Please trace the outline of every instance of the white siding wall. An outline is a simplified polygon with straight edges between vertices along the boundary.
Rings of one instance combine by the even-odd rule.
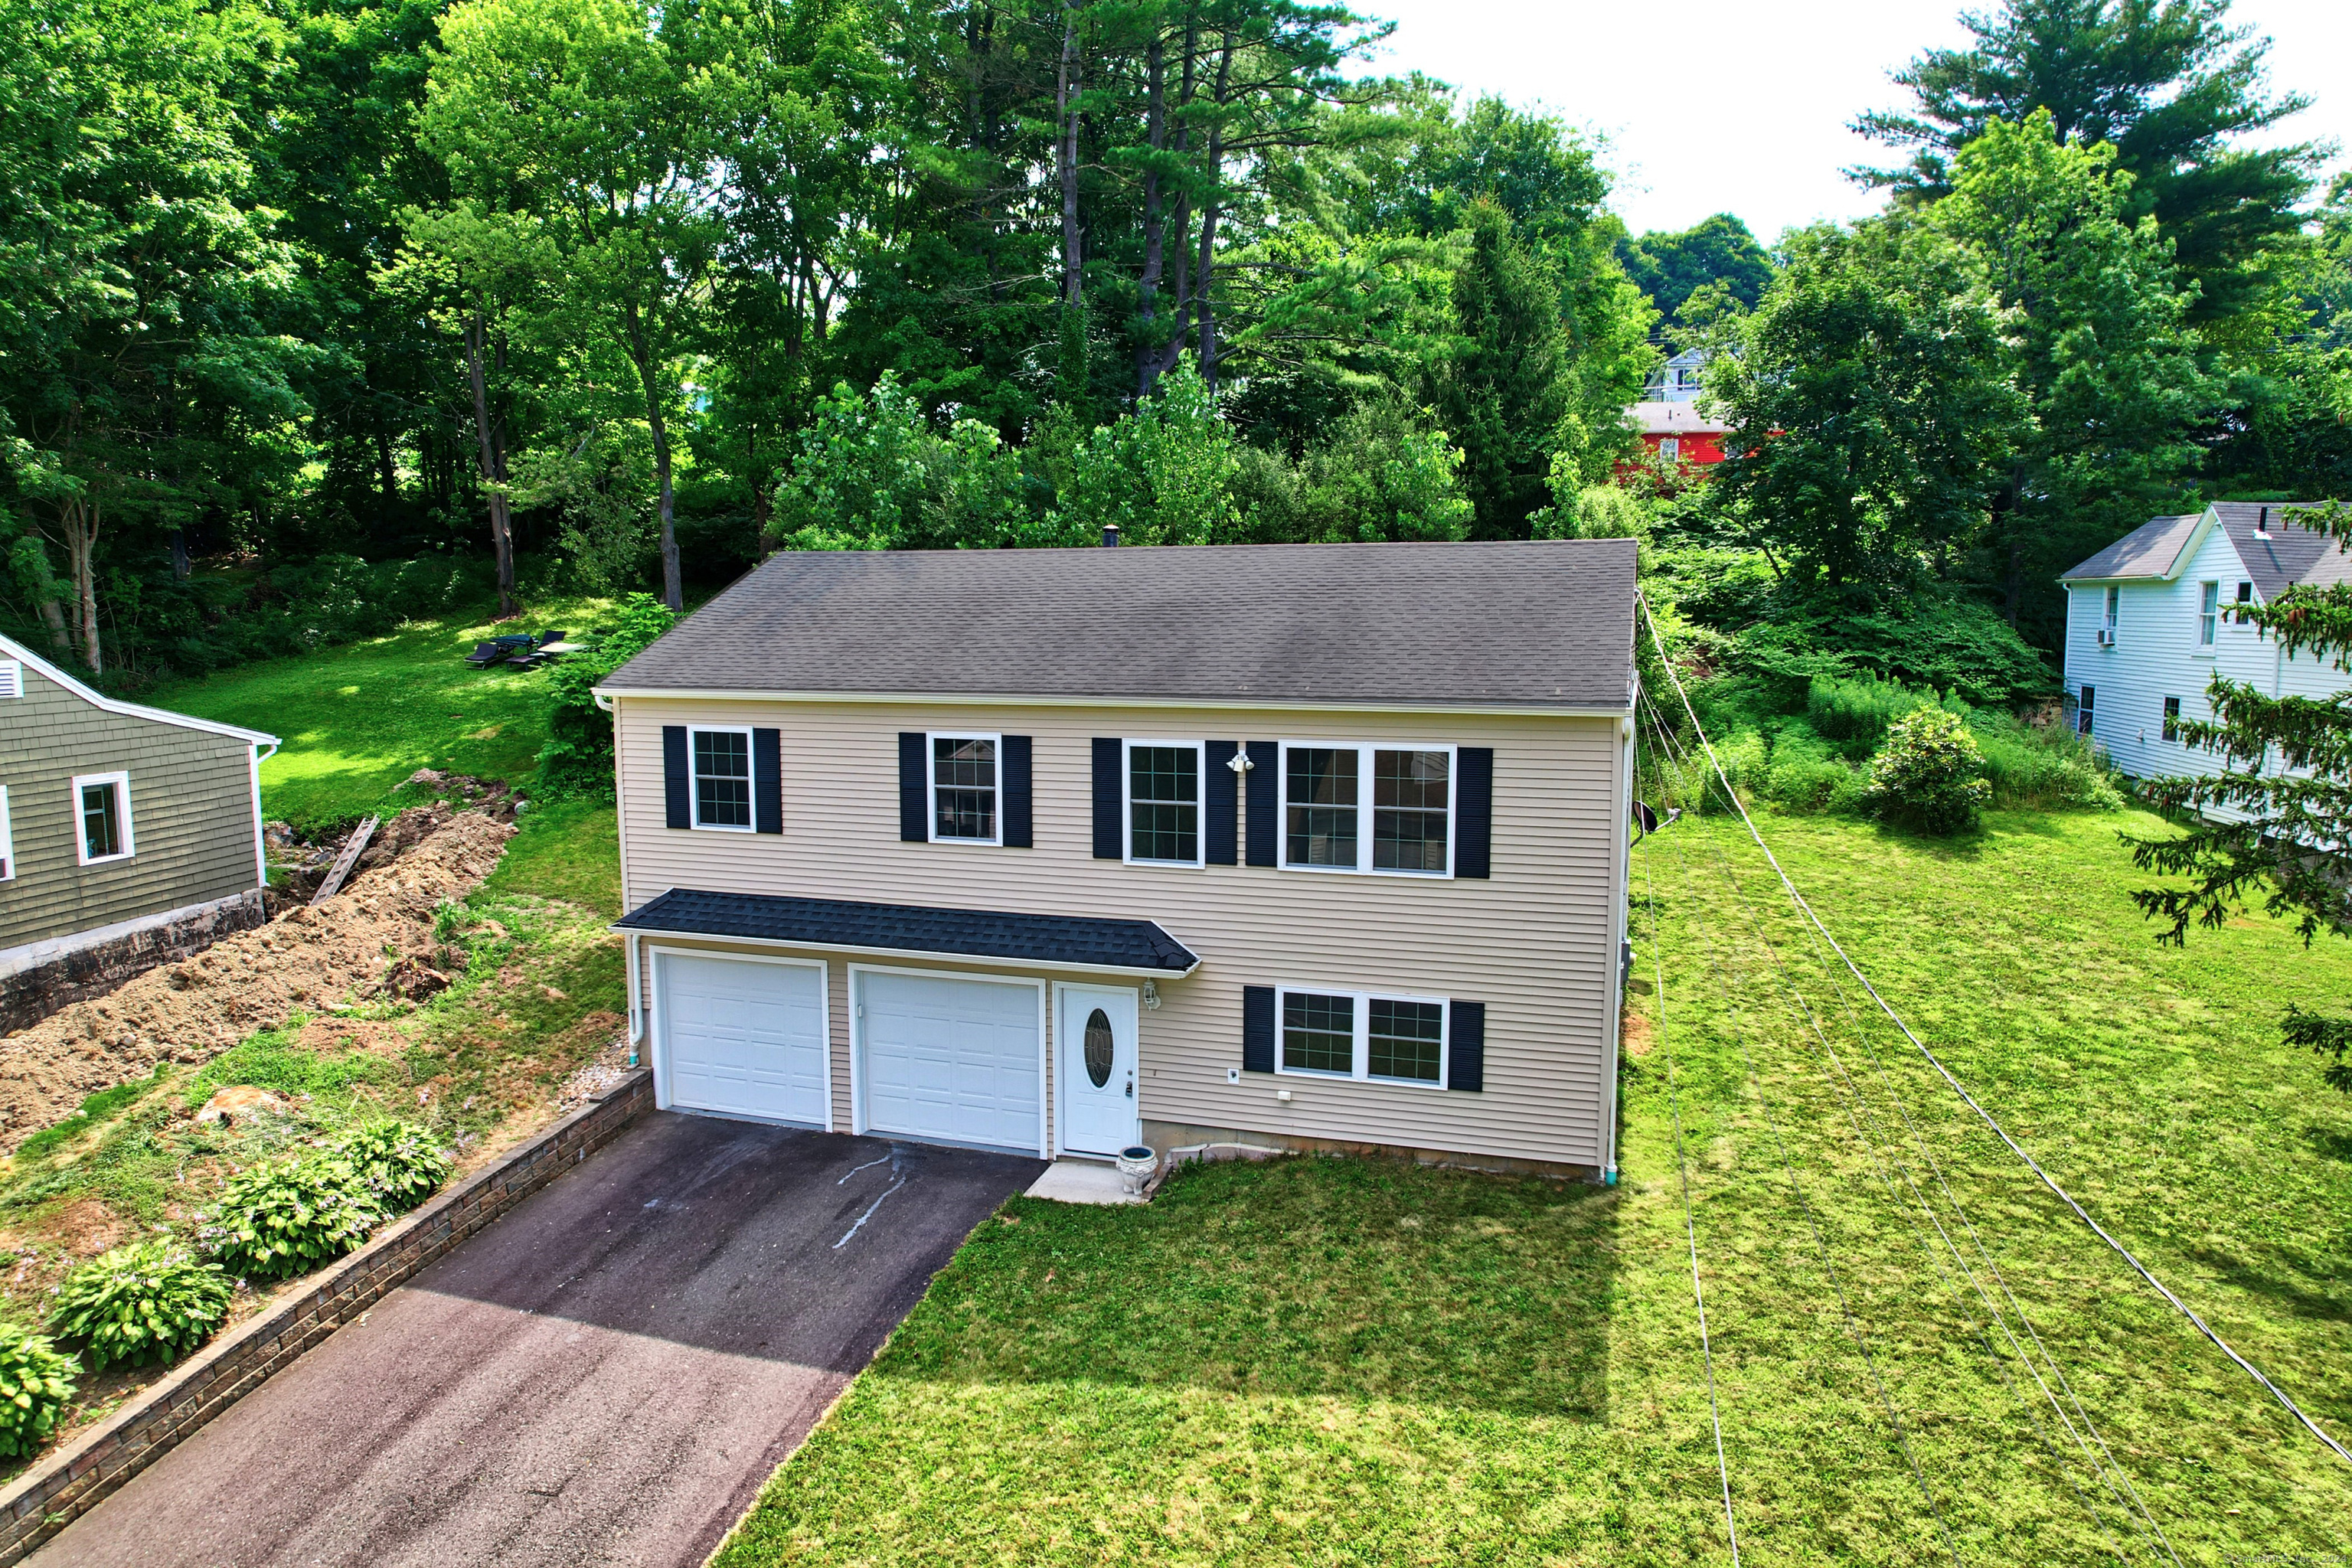
[[[1141,1114],[1151,1121],[1593,1165],[1606,1160],[1608,1075],[1615,1043],[1615,858],[1622,844],[1619,731],[1614,721],[1074,709],[622,700],[617,703],[626,899],[635,908],[671,887],[1155,921],[1203,960],[1192,977],[1160,983],[1162,1007],[1140,1014]],[[1441,880],[1226,867],[1166,869],[1091,858],[1091,738],[1097,736],[1386,740],[1494,747],[1493,879]],[[1289,1076],[1225,1078],[1242,1060],[1242,986],[1281,984],[1453,996],[1486,1005],[1485,1090],[1477,1093]],[[917,728],[1033,736],[1034,849],[903,843],[898,839],[898,733]],[[660,726],[689,721],[776,726],[782,731],[783,833],[778,837],[667,828]],[[844,961],[833,968],[835,1125],[850,1125],[848,1010]],[[1018,966],[908,958],[909,967],[1017,972]]]

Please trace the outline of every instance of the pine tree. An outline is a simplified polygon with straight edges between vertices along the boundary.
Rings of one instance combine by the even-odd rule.
[[[1503,207],[1488,199],[1474,203],[1465,214],[1469,249],[1453,278],[1454,350],[1438,375],[1433,400],[1440,423],[1464,451],[1463,486],[1474,507],[1474,538],[1528,538],[1530,514],[1549,500],[1549,474],[1559,423],[1568,405],[1568,364],[1556,280],[1528,252]]]

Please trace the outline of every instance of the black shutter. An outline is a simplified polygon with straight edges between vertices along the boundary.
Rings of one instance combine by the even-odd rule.
[[[1453,1090],[1483,1091],[1485,1004],[1456,999],[1450,1003],[1449,1057],[1446,1089]]]
[[[1237,742],[1230,741],[1208,741],[1204,747],[1206,820],[1202,828],[1205,863],[1230,866],[1237,862],[1237,838],[1238,778],[1229,764],[1240,750]]]
[[[1097,858],[1123,859],[1121,810],[1123,796],[1120,775],[1123,764],[1123,742],[1118,738],[1094,738],[1092,744],[1093,857]]]
[[[1246,864],[1253,867],[1276,867],[1279,822],[1279,743],[1269,742],[1248,742],[1246,751],[1253,766],[1247,776]]]
[[[899,763],[900,836],[903,841],[928,842],[928,754],[927,735],[923,732],[900,732],[898,739]]]
[[[1276,1070],[1276,990],[1269,986],[1244,986],[1243,1070],[1252,1072],[1271,1073]]]
[[[1002,842],[1006,847],[1033,847],[1032,737],[1024,735],[1002,736],[1002,764],[1003,801]]]
[[[780,730],[770,728],[755,728],[752,732],[753,809],[755,831],[763,834],[782,834],[782,808]]]
[[[692,825],[688,730],[685,726],[665,725],[663,729],[663,743],[667,825],[671,829],[689,829]]]
[[[1490,875],[1492,826],[1491,822],[1494,752],[1492,748],[1461,747],[1456,751],[1454,875],[1458,878],[1489,879]]]

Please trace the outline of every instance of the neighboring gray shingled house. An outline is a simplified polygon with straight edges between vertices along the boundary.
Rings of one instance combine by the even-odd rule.
[[[777,555],[612,675],[598,691],[614,711],[633,1033],[647,1040],[663,1105],[832,1129],[1084,1157],[1223,1141],[1289,1147],[1379,1146],[1511,1168],[1612,1170],[1630,772],[1635,547],[1609,541]]]
[[[104,991],[131,974],[260,921],[265,873],[259,820],[258,763],[278,742],[267,734],[106,698],[20,645],[0,637],[0,1031],[22,1026],[67,1002]]]
[[[2216,672],[2273,694],[2327,698],[2352,687],[2352,677],[2311,655],[2287,656],[2259,628],[2232,619],[2235,605],[2269,603],[2293,586],[2352,583],[2352,558],[2326,535],[2295,523],[2294,513],[2322,502],[2273,504],[2221,502],[2194,514],[2156,518],[2062,575],[2069,593],[2064,683],[2078,731],[2094,738],[2124,773],[2139,777],[2210,773],[2221,770],[2221,759],[2181,744],[2175,733],[2179,720],[2209,717],[2208,689]]]

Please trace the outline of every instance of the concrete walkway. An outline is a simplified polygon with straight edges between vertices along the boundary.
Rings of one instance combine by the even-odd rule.
[[[1039,1161],[656,1112],[245,1399],[67,1530],[31,1560],[39,1568],[83,1564],[258,1568],[263,1565],[698,1564],[980,1220],[1042,1173]]]

